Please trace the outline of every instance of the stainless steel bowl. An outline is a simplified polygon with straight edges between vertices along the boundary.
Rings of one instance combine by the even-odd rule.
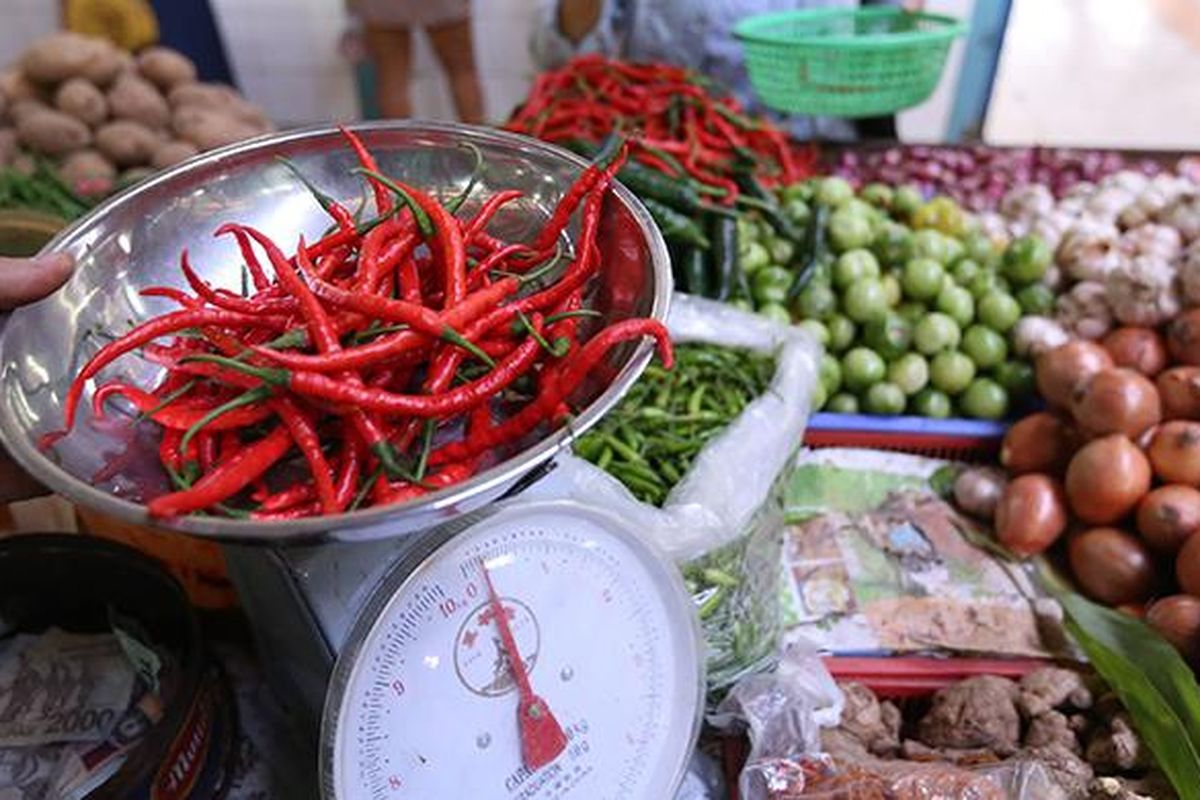
[[[229,237],[213,238],[216,227],[230,220],[254,225],[291,248],[302,232],[310,242],[328,226],[328,220],[307,191],[277,160],[284,155],[333,197],[356,207],[364,193],[353,156],[335,128],[323,127],[268,136],[202,155],[152,178],[99,207],[55,238],[46,250],[70,252],[79,262],[75,276],[51,298],[13,313],[0,340],[0,436],[11,454],[37,479],[81,505],[137,524],[150,521],[143,505],[131,498],[132,477],[167,488],[157,457],[156,436],[118,434],[94,424],[86,399],[72,434],[47,453],[38,449],[40,435],[62,426],[62,404],[73,375],[104,341],[91,332],[121,333],[131,320],[141,320],[170,308],[164,301],[139,297],[139,290],[153,284],[184,286],[177,261],[184,246],[212,283],[232,288],[240,286],[241,262]],[[535,140],[490,129],[444,124],[393,122],[355,126],[387,172],[448,198],[466,186],[473,158],[461,145],[469,141],[482,151],[487,168],[463,213],[468,214],[490,195],[504,189],[521,189],[526,195],[496,218],[492,232],[519,241],[538,228],[585,162],[567,151]],[[468,481],[406,504],[293,522],[263,522],[192,516],[154,524],[198,535],[229,540],[279,542],[314,538],[365,539],[396,535],[425,528],[490,502],[596,422],[636,379],[652,354],[649,342],[614,350],[609,380],[598,380],[575,398],[581,411],[570,427],[526,444],[506,459]],[[590,294],[603,323],[637,315],[664,319],[671,287],[667,250],[657,229],[636,197],[619,185],[604,207],[600,232],[601,268]],[[157,379],[160,369],[129,355],[101,374],[102,380],[120,377],[141,384]]]

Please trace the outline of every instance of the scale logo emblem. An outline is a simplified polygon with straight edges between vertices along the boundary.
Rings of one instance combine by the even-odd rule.
[[[469,691],[484,697],[500,697],[517,689],[489,602],[484,601],[467,615],[456,637],[454,651],[455,669],[460,680]],[[530,608],[519,600],[502,596],[500,599],[526,670],[532,674],[540,654],[540,628],[536,617]]]

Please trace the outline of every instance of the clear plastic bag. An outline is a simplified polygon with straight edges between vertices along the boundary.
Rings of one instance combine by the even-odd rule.
[[[751,742],[750,753],[738,780],[741,800],[987,800],[1064,800],[1066,796],[1039,761],[1013,760],[969,767],[950,764],[873,758],[864,751],[862,760],[836,759],[821,751],[820,728],[837,726],[841,716],[844,697],[821,660],[815,646],[803,639],[789,647],[775,673],[749,676],[738,682],[708,721],[716,727],[733,732],[745,727]]]
[[[693,587],[708,647],[707,662],[710,690],[729,686],[739,677],[773,663],[783,625],[779,585],[783,524],[781,480],[799,449],[816,381],[821,347],[811,336],[798,328],[781,325],[723,304],[678,294],[673,299],[668,324],[676,343],[705,343],[775,354],[775,371],[769,387],[699,453],[688,473],[674,486],[661,508],[639,502],[617,479],[581,458],[565,455],[557,461],[555,492],[607,508],[629,521],[679,564]]]

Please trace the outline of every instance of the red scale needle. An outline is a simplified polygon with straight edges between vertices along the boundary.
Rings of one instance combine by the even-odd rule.
[[[490,606],[513,677],[517,684],[519,694],[518,723],[523,762],[526,767],[535,771],[555,760],[566,747],[567,741],[565,734],[545,701],[535,694],[530,683],[528,672],[521,657],[504,608],[494,587],[490,574],[485,565],[481,565],[489,596]]]

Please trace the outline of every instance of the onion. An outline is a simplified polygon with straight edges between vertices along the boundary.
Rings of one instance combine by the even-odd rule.
[[[1146,456],[1126,437],[1115,434],[1094,440],[1079,450],[1072,459],[1067,470],[1065,486],[1071,509],[1081,519],[1092,524],[1105,524],[1115,522],[1130,512],[1151,488],[1151,468]]]
[[[1166,419],[1200,419],[1200,367],[1174,367],[1159,374],[1156,379],[1156,386],[1159,392],[1163,408],[1163,414]]]
[[[1114,528],[1100,527],[1085,531],[1071,538],[1068,544],[1068,559],[1076,581],[1087,595],[1110,606],[1134,603],[1147,599],[1155,587],[1156,572],[1151,554],[1139,540],[1123,531]]]
[[[1189,365],[1200,365],[1200,308],[1195,308],[1182,313],[1167,325],[1167,346],[1172,358],[1177,362]]]
[[[1167,355],[1165,343],[1160,335],[1153,329],[1142,327],[1122,327],[1111,332],[1103,339],[1103,346],[1109,353],[1115,365],[1135,370],[1149,377],[1154,377],[1167,366]]]
[[[1180,420],[1173,420],[1160,425],[1153,433],[1146,451],[1155,475],[1164,482],[1190,485],[1200,487],[1200,423]]]
[[[1076,448],[1077,438],[1070,424],[1055,414],[1048,412],[1036,412],[1025,417],[1010,427],[1005,436],[1000,451],[999,462],[1013,474],[1036,472],[1060,473],[1065,468]]]
[[[1182,590],[1188,594],[1195,596],[1200,596],[1200,536],[1191,536],[1183,545],[1176,557],[1175,567],[1177,580]]]
[[[1200,526],[1200,491],[1192,487],[1174,484],[1155,489],[1147,494],[1139,503],[1136,518],[1138,531],[1152,548],[1165,553],[1175,553]]]
[[[1195,664],[1200,658],[1200,599],[1186,594],[1180,594],[1159,599],[1148,607],[1144,620],[1180,652],[1187,662]]]
[[[1036,380],[1039,393],[1049,404],[1061,407],[1068,407],[1077,385],[1097,372],[1113,366],[1112,359],[1104,348],[1094,342],[1083,340],[1075,340],[1041,354],[1036,360]]]
[[[976,467],[965,470],[956,478],[953,488],[956,505],[965,512],[981,519],[991,519],[995,512],[996,506],[1005,488],[1005,475],[997,469],[985,467]]]
[[[1071,409],[1076,421],[1087,434],[1094,435],[1120,433],[1135,440],[1147,430],[1160,422],[1162,417],[1161,401],[1155,385],[1142,374],[1130,369],[1116,367],[1102,370],[1078,385],[1072,397]]]
[[[1065,500],[1060,484],[1051,477],[1039,473],[1019,476],[1008,485],[996,508],[995,527],[998,541],[1016,555],[1029,556],[1043,552],[1061,536],[1068,522]]]

